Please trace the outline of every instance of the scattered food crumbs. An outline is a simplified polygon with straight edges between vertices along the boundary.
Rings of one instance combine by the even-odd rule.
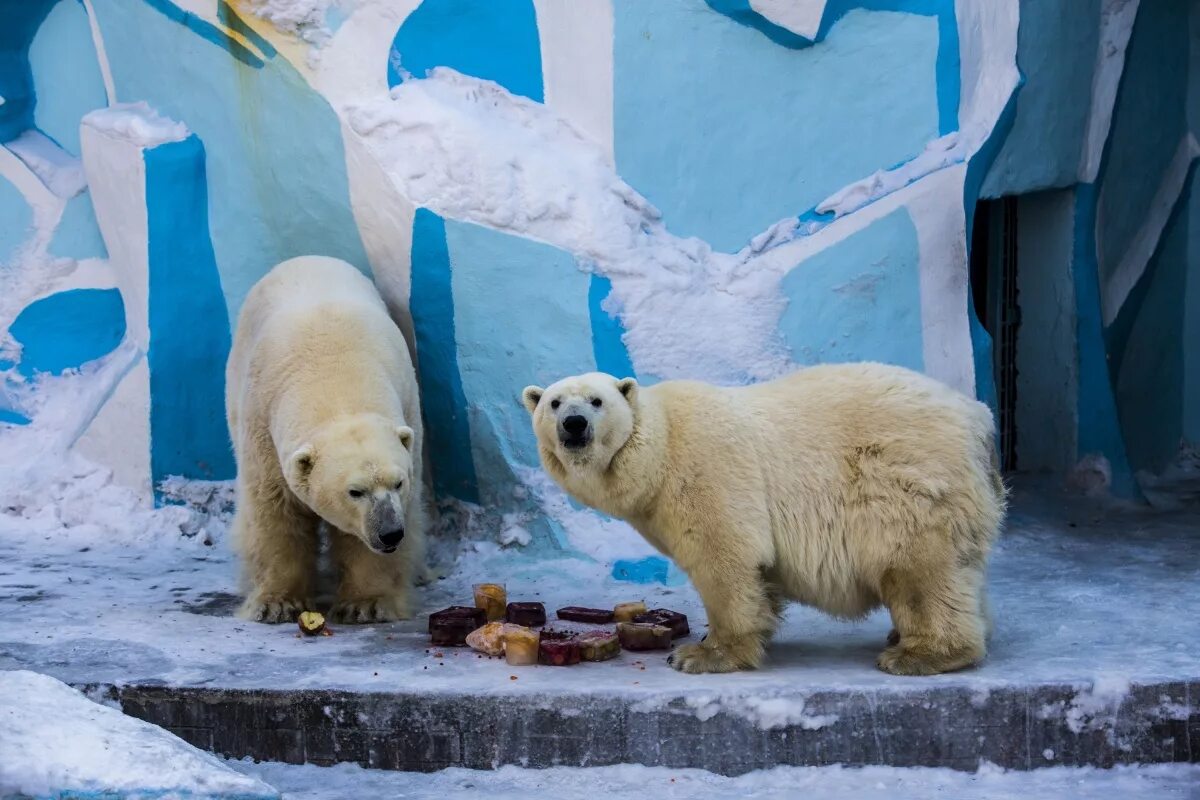
[[[439,658],[444,658],[444,654],[441,652],[435,652],[432,657]]]
[[[423,669],[427,670],[427,665],[425,665],[424,667],[423,665]]]
[[[510,675],[510,680],[514,680],[512,681],[518,680],[518,676],[516,675]]]
[[[378,676],[379,673],[376,671],[377,672],[373,672],[373,676]]]

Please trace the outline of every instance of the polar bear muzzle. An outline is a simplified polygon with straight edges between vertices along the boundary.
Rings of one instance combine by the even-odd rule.
[[[387,554],[395,551],[405,536],[404,515],[396,509],[396,505],[390,497],[376,497],[367,516],[366,525],[370,546]]]

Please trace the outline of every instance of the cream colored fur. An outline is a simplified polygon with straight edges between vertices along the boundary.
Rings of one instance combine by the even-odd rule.
[[[984,594],[986,561],[1004,516],[1006,492],[997,470],[990,409],[921,374],[893,366],[863,363],[810,367],[773,382],[743,388],[720,388],[696,382],[671,381],[648,387],[596,373],[565,379],[545,389],[527,387],[522,398],[530,411],[544,468],[565,490],[584,503],[632,524],[648,541],[687,572],[705,604],[710,630],[704,642],[682,646],[671,656],[674,667],[685,672],[718,672],[758,667],[788,599],[846,618],[859,618],[882,604],[889,609],[896,629],[877,661],[880,668],[896,674],[929,674],[967,667],[983,658],[990,624]],[[567,448],[561,421],[573,413],[588,417],[593,439],[585,447]]]
[[[242,560],[247,596],[240,615],[269,623],[293,619],[300,610],[312,608],[320,521],[328,523],[340,579],[332,615],[340,621],[365,622],[399,619],[410,615],[409,594],[413,579],[424,574],[425,524],[420,452],[423,438],[416,380],[408,348],[371,282],[350,265],[331,258],[308,256],[282,262],[252,288],[241,311],[226,374],[227,417],[238,466],[234,544]],[[386,553],[385,538],[403,528],[405,534],[394,552]]]

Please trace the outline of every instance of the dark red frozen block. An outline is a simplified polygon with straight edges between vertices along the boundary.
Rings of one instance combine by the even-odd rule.
[[[689,635],[690,629],[686,615],[668,609],[658,608],[633,617],[633,622],[654,624],[672,628],[672,638],[678,638]]]
[[[432,644],[438,646],[465,646],[466,636],[486,623],[486,612],[480,608],[461,606],[453,606],[431,614],[429,618],[429,631]]]
[[[596,624],[604,624],[613,623],[614,613],[611,609],[600,609],[570,606],[558,609],[556,613],[560,620]]]
[[[546,617],[544,604],[540,602],[516,602],[507,604],[506,615],[506,622],[531,627],[540,626],[546,624]]]
[[[544,630],[541,634],[539,646],[539,663],[554,666],[565,666],[577,664],[581,661],[581,652],[579,642],[572,633],[562,631]]]

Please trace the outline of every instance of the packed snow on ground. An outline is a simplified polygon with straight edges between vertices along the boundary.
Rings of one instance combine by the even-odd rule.
[[[66,797],[179,798],[199,800],[234,797],[244,800],[279,797],[277,793],[259,779],[237,772],[217,757],[201,751],[155,725],[125,715],[115,709],[91,701],[81,693],[52,678],[29,671],[0,671],[0,797],[62,798]]]
[[[385,772],[344,765],[328,768],[267,763],[232,762],[234,766],[273,784],[287,800],[341,800],[352,797],[403,797],[412,800],[440,800],[447,797],[486,797],[490,800],[528,800],[535,797],[567,798],[591,796],[600,791],[607,800],[679,799],[734,800],[753,798],[788,800],[930,800],[937,797],[958,800],[1163,800],[1200,797],[1200,765],[1162,765],[1101,769],[1056,767],[1030,771],[1005,771],[985,763],[974,774],[943,769],[871,767],[780,767],[728,778],[701,770],[625,765],[607,767],[530,770],[509,766],[489,772],[453,768],[430,774]]]

